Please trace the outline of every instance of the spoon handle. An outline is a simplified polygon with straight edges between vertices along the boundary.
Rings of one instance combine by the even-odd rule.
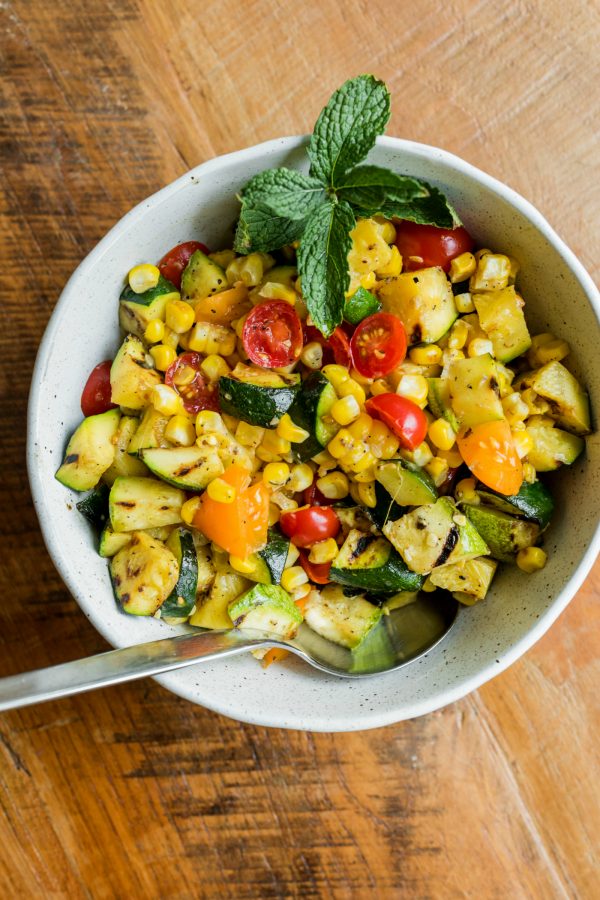
[[[287,646],[270,635],[257,632],[252,636],[247,633],[232,630],[189,633],[110,651],[82,659],[0,679],[0,712],[153,675],[226,656],[230,656],[267,646]]]

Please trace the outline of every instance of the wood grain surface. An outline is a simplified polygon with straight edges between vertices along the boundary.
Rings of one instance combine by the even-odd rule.
[[[390,133],[445,147],[510,184],[537,204],[597,280],[600,273],[598,123],[600,119],[599,6],[587,0],[424,0],[420,2],[292,0],[87,0],[0,2],[1,303],[1,675],[56,663],[107,649],[60,582],[43,545],[28,489],[24,458],[26,401],[36,348],[63,284],[79,261],[132,205],[204,159],[275,136],[308,131],[331,91],[352,74],[371,70],[387,81],[394,98]],[[0,721],[0,897],[171,898],[205,897],[598,898],[600,797],[599,789],[600,577],[599,565],[556,625],[524,659],[473,695],[439,713],[382,730],[334,736],[273,731],[232,722],[174,697],[151,681],[3,715]]]

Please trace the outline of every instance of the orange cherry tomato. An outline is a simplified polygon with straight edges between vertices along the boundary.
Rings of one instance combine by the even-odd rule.
[[[523,482],[523,468],[515,447],[509,424],[506,420],[483,423],[465,431],[457,436],[457,445],[464,461],[476,478],[488,487],[502,494],[511,495],[517,494]]]
[[[250,477],[248,470],[237,464],[233,464],[220,476],[236,489],[236,498],[233,503],[227,504],[212,500],[206,492],[201,496],[200,505],[193,519],[193,526],[229,553],[243,559],[265,546],[267,539],[269,504],[269,489],[262,481],[248,488]]]

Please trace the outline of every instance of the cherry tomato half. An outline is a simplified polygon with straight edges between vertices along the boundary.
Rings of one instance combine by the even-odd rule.
[[[87,380],[81,396],[81,407],[84,417],[101,414],[117,406],[111,402],[110,370],[112,365],[112,360],[107,360],[97,365],[90,374]]]
[[[203,243],[196,241],[188,241],[177,245],[170,250],[159,262],[158,267],[163,277],[170,281],[179,289],[181,285],[181,279],[183,271],[186,267],[192,254],[198,250],[206,254],[210,252],[208,248]]]
[[[313,507],[303,507],[281,514],[279,522],[281,529],[297,547],[310,548],[313,544],[337,535],[340,528],[340,521],[334,510],[329,507],[311,506]]]
[[[323,351],[323,365],[334,363],[340,365],[350,368],[351,362],[350,340],[346,332],[342,326],[338,326],[329,338],[325,338],[317,328],[313,326],[304,324],[303,328],[304,334],[304,343],[316,342],[322,345]]]
[[[464,227],[459,227],[449,230],[430,225],[423,225],[408,221],[403,221],[396,225],[396,245],[402,257],[404,271],[411,271],[422,268],[434,266],[439,266],[448,271],[452,259],[464,252],[468,252],[473,248],[474,242]]]
[[[180,355],[165,372],[165,384],[175,389],[182,398],[185,409],[192,414],[204,409],[219,411],[218,394],[215,386],[208,385],[200,370],[200,365],[202,361],[202,357],[199,353],[191,351]]]
[[[292,364],[299,356],[303,345],[302,326],[299,318],[292,307],[284,301],[269,301],[255,306],[248,315],[245,321],[242,334],[242,341],[248,357],[257,365],[270,368],[280,368]]]
[[[517,494],[523,482],[523,470],[521,461],[517,453],[509,424],[505,419],[479,424],[457,436],[457,445],[464,461],[474,475],[484,484],[499,493],[510,495]]]
[[[406,333],[402,323],[398,317],[390,313],[378,312],[361,320],[354,333],[350,344],[353,363],[359,374],[367,378],[379,378],[385,376],[405,359],[407,344]]]
[[[320,564],[316,564],[309,561],[308,554],[305,550],[299,550],[299,560],[301,565],[311,581],[317,584],[324,585],[330,583],[330,572],[332,564],[331,562]]]
[[[369,414],[385,423],[395,434],[399,439],[403,447],[410,450],[416,449],[424,440],[427,432],[427,420],[423,411],[411,400],[394,393],[386,393],[370,398],[366,403],[366,409]]]

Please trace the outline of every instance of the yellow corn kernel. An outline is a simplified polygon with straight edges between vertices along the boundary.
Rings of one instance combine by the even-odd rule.
[[[529,574],[543,569],[547,561],[547,555],[544,550],[538,547],[528,547],[519,551],[516,557],[517,566],[523,571]]]
[[[289,490],[295,493],[301,492],[307,489],[312,484],[313,478],[313,471],[310,465],[306,463],[295,464],[291,469],[291,474],[287,486]]]
[[[468,356],[472,358],[488,354],[494,356],[493,344],[489,339],[475,338],[469,342],[467,349]]]
[[[156,369],[160,371],[166,371],[176,358],[176,353],[174,349],[164,344],[158,344],[150,348],[150,353],[154,361]]]
[[[271,503],[269,505],[268,521],[268,525],[272,526],[278,523],[280,517],[281,511],[275,504]]]
[[[226,504],[230,504],[234,502],[236,498],[236,488],[222,478],[217,477],[208,484],[207,491],[208,496],[214,501]]]
[[[559,339],[555,339],[544,344],[538,348],[536,352],[537,362],[540,366],[552,361],[561,361],[570,354],[570,346],[565,340]]]
[[[130,287],[136,294],[140,294],[155,287],[158,283],[160,275],[160,271],[156,266],[149,264],[141,264],[131,269],[128,274],[128,282]]]
[[[440,450],[449,450],[454,446],[456,439],[455,433],[449,422],[442,418],[438,418],[430,424],[428,431],[428,435],[431,442]]]
[[[391,256],[386,265],[382,266],[376,270],[377,276],[392,277],[396,277],[401,273],[403,261],[398,249],[396,245],[391,245]]]
[[[213,260],[219,266],[223,269],[226,269],[230,262],[231,262],[235,259],[236,255],[234,251],[230,249],[223,250],[217,251],[209,254],[209,258]]]
[[[530,484],[534,483],[537,479],[537,474],[535,469],[531,463],[527,462],[523,464],[523,477],[525,482]]]
[[[166,416],[173,416],[182,413],[183,409],[183,402],[181,397],[172,387],[162,384],[158,384],[153,387],[150,396],[151,404],[157,411]]]
[[[486,253],[478,258],[476,272],[471,276],[469,286],[471,292],[501,290],[507,286],[509,277],[511,270],[511,262],[507,256],[500,254]]]
[[[360,503],[367,508],[373,508],[377,505],[377,501],[375,491],[375,482],[359,483],[358,491],[358,495],[360,499]]]
[[[217,382],[220,378],[229,374],[231,370],[223,357],[216,354],[210,354],[204,358],[200,365],[201,372],[212,382]]]
[[[476,482],[474,478],[463,478],[456,486],[456,495],[457,499],[473,505],[476,505],[481,501],[476,491]]]
[[[361,410],[358,402],[353,395],[349,395],[336,401],[332,406],[330,410],[330,414],[337,423],[343,426],[349,425],[353,422],[357,420],[360,415]]]
[[[396,229],[392,222],[389,220],[376,217],[376,221],[380,227],[380,235],[387,244],[394,244],[396,237]]]
[[[403,397],[412,401],[418,406],[422,408],[427,404],[428,394],[428,384],[426,379],[421,375],[403,375],[400,379],[396,391],[396,393]]]
[[[457,468],[463,464],[463,459],[461,454],[457,448],[455,447],[447,450],[442,449],[438,449],[436,455],[445,460],[450,468]]]
[[[245,257],[241,257],[235,260],[227,267],[226,272],[227,277],[230,282],[230,271],[237,274],[235,280],[241,280],[248,287],[255,287],[261,282],[264,274],[265,266],[265,260],[262,253],[252,253]]]
[[[445,459],[438,457],[434,457],[424,467],[427,472],[433,480],[436,486],[440,486],[445,480],[448,474],[449,466]]]
[[[299,550],[294,544],[290,542],[287,554],[285,563],[284,568],[290,568],[295,565],[295,564],[299,558]]]
[[[359,471],[354,470],[351,477],[358,484],[367,484],[376,480],[375,457],[369,452],[361,461],[360,467]],[[363,469],[362,467],[365,462],[370,463]]]
[[[288,511],[297,509],[299,505],[297,501],[289,496],[281,490],[274,490],[271,496],[271,502],[277,506],[281,511]]]
[[[422,365],[427,366],[440,364],[442,360],[442,350],[438,345],[434,344],[411,348],[409,354],[409,358],[411,362],[417,365]]]
[[[225,326],[206,322],[197,322],[190,331],[188,342],[189,349],[206,355],[217,354],[226,357],[234,352],[236,345],[236,337],[234,332]]]
[[[351,482],[350,485],[350,495],[356,504],[360,504],[360,499],[358,493],[359,484]]]
[[[475,312],[475,306],[470,293],[466,292],[454,296],[455,306],[460,315],[471,313]]]
[[[322,372],[339,395],[339,389],[344,383],[348,381],[350,377],[347,368],[343,366],[335,364],[330,364],[323,367]]]
[[[307,583],[309,579],[307,574],[301,566],[293,566],[289,568],[285,568],[281,576],[281,587],[286,591],[290,592]]]
[[[232,320],[230,324],[234,330],[237,338],[241,339],[243,334],[244,327],[248,314],[245,314],[238,319]]]
[[[469,335],[469,328],[466,322],[459,318],[452,327],[448,340],[448,349],[462,349],[467,342]]]
[[[360,285],[366,289],[369,290],[374,286],[376,281],[376,277],[375,272],[371,271],[363,276],[360,280]]]
[[[284,485],[288,482],[290,475],[290,468],[288,464],[284,462],[273,462],[266,465],[262,473],[262,480],[268,485],[274,488],[278,488]]]
[[[518,392],[513,392],[502,399],[502,406],[506,417],[510,425],[513,426],[517,423],[525,420],[529,414],[529,407],[522,399]]]
[[[311,370],[316,370],[321,368],[323,360],[323,348],[321,344],[317,342],[309,342],[304,347],[300,355],[300,361]]]
[[[424,468],[433,458],[433,454],[429,446],[426,442],[422,442],[414,451],[402,451],[402,455],[410,461]]]
[[[191,446],[196,441],[196,434],[194,426],[190,419],[182,415],[173,415],[170,419],[165,428],[164,435],[167,440],[179,446]]]
[[[235,438],[242,446],[255,449],[260,445],[265,434],[265,429],[261,427],[240,421],[235,432]]]
[[[545,399],[541,397],[531,388],[527,388],[519,394],[523,402],[527,405],[530,415],[542,415],[550,411],[550,405]]]
[[[250,575],[254,574],[257,568],[257,562],[255,557],[250,556],[243,559],[234,555],[229,555],[229,565],[237,572],[244,575]]]
[[[188,303],[182,300],[175,300],[167,303],[165,311],[165,317],[166,325],[173,331],[178,334],[184,333],[191,329],[194,323],[195,315],[193,307]]]
[[[200,506],[200,498],[196,496],[184,502],[181,508],[180,514],[184,523],[190,526],[193,524],[194,517]]]
[[[345,498],[349,492],[349,482],[347,477],[342,471],[334,471],[322,477],[317,480],[317,487],[326,498],[334,500],[339,500]]]
[[[260,460],[266,463],[273,462],[277,462],[281,460],[281,454],[278,454],[266,449],[261,445],[255,449],[255,453],[256,457]]]
[[[197,413],[195,424],[197,435],[212,434],[227,434],[227,429],[222,417],[218,412],[210,410],[202,410]]]
[[[259,288],[259,293],[262,298],[272,300],[281,300],[288,303],[292,306],[295,306],[297,296],[294,290],[286,285],[274,282],[267,282]]]
[[[187,365],[183,365],[178,368],[173,377],[173,384],[178,387],[182,387],[191,384],[195,379],[197,374],[195,369],[191,366]]]
[[[366,399],[366,392],[362,385],[358,383],[355,379],[348,377],[346,381],[342,382],[336,390],[341,399],[350,396],[354,397],[360,406],[364,406]]]
[[[328,453],[335,459],[340,459],[355,448],[358,445],[356,440],[348,429],[342,428],[332,439],[327,446]]]
[[[370,392],[372,396],[378,396],[382,394],[390,392],[390,387],[384,379],[376,379],[370,386]]]
[[[155,344],[162,341],[165,333],[165,327],[164,322],[160,319],[152,319],[148,324],[145,330],[144,335],[145,340],[150,344]]]
[[[533,448],[533,439],[529,432],[519,430],[517,431],[513,430],[512,433],[513,442],[517,453],[520,459],[524,458]]]
[[[318,466],[327,469],[332,469],[336,467],[337,463],[333,456],[325,449],[316,454],[312,458],[312,462]]]
[[[351,435],[358,440],[365,441],[370,437],[374,424],[374,420],[367,413],[363,412],[359,416],[350,426],[348,430]]]
[[[301,443],[309,437],[309,432],[294,423],[289,414],[285,413],[277,426],[276,431],[279,437],[292,443]]]
[[[340,466],[346,471],[352,472],[361,470],[363,462],[366,460],[364,467],[370,466],[373,462],[372,456],[367,447],[364,443],[359,443],[351,450],[344,455],[339,461]]]
[[[476,272],[477,262],[474,255],[469,252],[464,252],[451,261],[449,273],[449,280],[454,284],[464,281],[472,276]]]
[[[365,452],[361,454],[359,459],[353,462],[351,470],[354,475],[358,477],[364,474],[374,472],[374,468],[377,460],[371,452],[365,447]],[[369,476],[368,481],[372,480]]]
[[[290,452],[291,448],[290,440],[280,437],[274,430],[266,429],[261,445],[263,449],[275,454],[282,455]]]
[[[330,538],[316,543],[310,548],[309,559],[310,562],[316,564],[324,564],[333,561],[338,554],[339,550],[338,546],[334,538]]]
[[[373,421],[369,437],[369,445],[371,453],[378,459],[389,459],[396,455],[399,447],[399,440],[396,436],[383,422],[377,421]]]
[[[162,344],[171,348],[176,351],[180,343],[180,335],[179,335],[171,329],[165,325],[164,335],[162,340]]]

